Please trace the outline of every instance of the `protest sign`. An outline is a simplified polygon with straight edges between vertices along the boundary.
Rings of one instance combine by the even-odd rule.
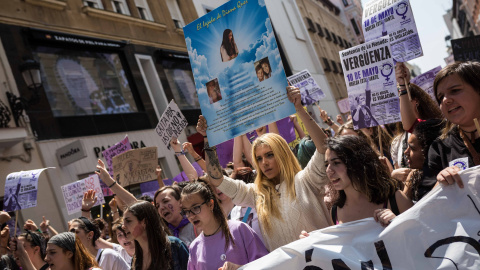
[[[149,196],[153,199],[156,191],[160,188],[159,184],[157,180],[152,180],[154,181],[145,182],[140,184],[140,186],[141,194]]]
[[[170,142],[173,137],[178,138],[181,133],[185,128],[188,124],[187,120],[181,112],[176,103],[172,100],[160,118],[159,122],[156,127],[155,130],[160,137],[162,141],[169,150],[170,148]]]
[[[83,196],[86,191],[90,189],[95,190],[97,198],[97,202],[94,206],[106,203],[105,202],[102,190],[98,176],[95,174],[88,177],[74,182],[61,187],[63,195],[67,209],[68,214],[71,215],[80,211],[82,207],[82,202]]]
[[[126,134],[125,138],[111,147],[103,151],[102,153],[107,165],[107,169],[110,175],[113,177],[113,172],[112,161],[113,157],[117,155],[126,151],[131,150],[131,146],[129,142],[128,136]]]
[[[370,0],[365,6],[363,10],[362,25],[365,41],[368,42],[383,36],[389,36],[392,50],[391,53],[396,62],[404,62],[422,56],[423,52],[417,30],[411,6],[408,0],[393,0],[389,1],[381,0]]]
[[[287,78],[288,82],[296,87],[300,89],[302,102],[304,106],[311,105],[325,97],[325,95],[321,89],[308,70],[304,70]]]
[[[48,168],[44,168],[35,170],[15,172],[8,174],[6,179],[5,186],[4,200],[3,205],[4,211],[10,212],[28,208],[37,206],[38,179],[41,173]]]
[[[147,147],[145,148],[130,150],[118,155],[113,158],[113,164],[114,178],[121,186],[126,187],[133,184],[137,184],[156,179],[156,169],[158,162],[157,147]]]
[[[453,52],[454,61],[480,61],[480,34],[479,36],[475,36],[458,39],[451,40],[451,44]]]
[[[399,100],[397,95],[396,80],[394,72],[394,65],[388,37],[384,37],[339,52],[348,93],[351,113],[355,130],[362,128],[371,127],[401,121],[400,112]]]
[[[184,34],[202,113],[208,124],[207,133],[210,145],[216,145],[255,129],[286,117],[295,112],[294,106],[288,101],[286,93],[287,82],[276,41],[264,1],[228,1],[228,2],[184,27]]]
[[[223,167],[221,168],[226,168],[226,167],[228,163],[233,161],[233,151],[234,139],[231,139],[216,145],[216,150],[220,165]]]
[[[438,66],[412,79],[411,80],[410,82],[417,85],[430,95],[431,99],[432,98],[435,102],[436,100],[433,89],[433,85],[435,78],[436,74],[441,70],[441,66]]]
[[[267,255],[241,268],[246,270],[273,269],[387,269],[400,270],[423,269],[480,269],[480,245],[477,241],[478,237],[480,214],[480,166],[460,172],[462,180],[465,184],[465,188],[460,188],[456,185],[435,188],[414,206],[397,217],[385,229],[371,218],[361,220],[333,226],[310,233],[309,237],[294,242],[279,248]]]
[[[344,98],[344,99],[338,101],[337,104],[340,112],[342,113],[346,113],[350,112],[350,107],[348,98]]]

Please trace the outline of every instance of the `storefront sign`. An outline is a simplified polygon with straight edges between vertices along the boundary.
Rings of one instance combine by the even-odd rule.
[[[56,156],[60,166],[63,167],[86,157],[87,157],[87,155],[85,151],[82,143],[81,140],[77,140],[56,150]]]

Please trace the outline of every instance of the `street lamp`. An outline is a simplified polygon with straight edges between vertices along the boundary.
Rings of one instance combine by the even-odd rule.
[[[18,127],[19,125],[18,121],[24,110],[30,105],[37,103],[39,100],[39,92],[38,88],[42,85],[40,70],[40,65],[37,61],[30,59],[26,59],[19,67],[23,78],[28,88],[33,91],[33,93],[29,100],[22,97],[18,97],[14,94],[8,90],[6,93],[16,126]]]

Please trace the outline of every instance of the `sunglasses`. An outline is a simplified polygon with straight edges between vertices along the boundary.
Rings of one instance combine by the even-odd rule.
[[[184,216],[189,217],[191,214],[196,215],[197,215],[201,213],[201,206],[207,203],[208,201],[208,200],[200,204],[193,207],[189,210],[182,209],[181,211],[181,215]]]

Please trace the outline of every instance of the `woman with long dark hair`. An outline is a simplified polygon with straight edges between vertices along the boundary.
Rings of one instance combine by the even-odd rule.
[[[234,39],[232,30],[228,29],[224,29],[223,35],[222,44],[220,48],[220,52],[222,60],[222,62],[226,62],[231,60],[237,57],[239,52],[236,44]]]
[[[325,155],[325,163],[327,175],[334,187],[339,193],[338,197],[334,203],[331,212],[332,220],[334,224],[339,224],[374,216],[375,220],[386,227],[394,217],[403,212],[412,206],[412,202],[397,188],[395,180],[391,178],[386,165],[379,160],[378,155],[371,147],[366,140],[358,136],[347,135],[332,138],[327,141],[327,149]]]
[[[159,216],[156,209],[151,203],[144,201],[140,201],[128,207],[124,214],[124,222],[123,229],[128,240],[135,240],[135,253],[131,269],[138,270],[169,269],[174,270],[187,269],[188,254],[188,250],[184,243],[177,238],[172,236],[167,236],[164,230]]]

